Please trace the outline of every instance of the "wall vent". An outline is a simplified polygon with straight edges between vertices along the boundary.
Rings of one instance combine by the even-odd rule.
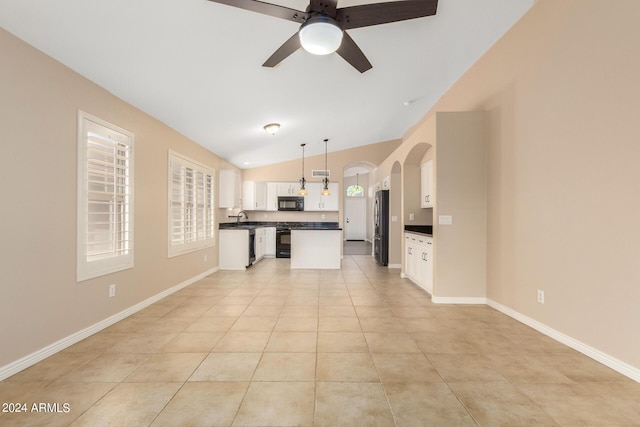
[[[312,177],[316,178],[320,177],[323,178],[329,178],[330,176],[330,170],[312,170]]]

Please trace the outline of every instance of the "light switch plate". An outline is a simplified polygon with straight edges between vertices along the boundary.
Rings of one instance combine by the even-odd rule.
[[[392,216],[391,218],[391,222],[396,222],[398,221],[398,217],[396,216]]]
[[[452,225],[452,216],[450,215],[440,215],[438,221],[440,225]]]

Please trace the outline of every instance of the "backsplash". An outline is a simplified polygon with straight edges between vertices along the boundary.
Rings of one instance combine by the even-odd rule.
[[[335,211],[319,212],[297,212],[275,211],[245,211],[249,217],[248,221],[290,222],[339,222],[339,213]],[[241,209],[218,209],[219,215],[218,217],[219,223],[237,222],[237,218],[233,217],[229,218],[229,215],[236,216]],[[240,221],[247,221],[244,217]]]

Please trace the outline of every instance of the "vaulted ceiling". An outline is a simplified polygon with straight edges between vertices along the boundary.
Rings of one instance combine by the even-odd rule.
[[[400,138],[532,5],[535,0],[439,0],[436,16],[351,30],[347,31],[374,66],[362,75],[336,54],[314,56],[300,49],[273,69],[260,66],[280,45],[299,29],[296,23],[204,0],[0,0],[0,26],[118,96],[241,168],[253,167],[298,158],[300,154],[300,143],[306,143],[306,155],[324,153],[323,138],[329,138],[329,152]],[[303,11],[309,2],[304,0],[277,0],[272,3]],[[262,126],[271,122],[281,123],[281,130],[275,135],[266,134]],[[365,0],[338,0],[338,8],[370,2]]]

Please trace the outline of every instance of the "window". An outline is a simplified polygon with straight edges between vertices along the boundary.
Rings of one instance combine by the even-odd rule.
[[[364,197],[364,188],[357,184],[355,185],[351,185],[347,187],[346,193],[347,197]]]
[[[133,267],[134,256],[133,251],[133,176],[134,135],[129,132],[79,110],[78,117],[78,203],[77,280],[81,281]]]
[[[168,256],[171,257],[214,245],[215,230],[214,217],[214,171],[177,153],[169,151],[169,229]]]

